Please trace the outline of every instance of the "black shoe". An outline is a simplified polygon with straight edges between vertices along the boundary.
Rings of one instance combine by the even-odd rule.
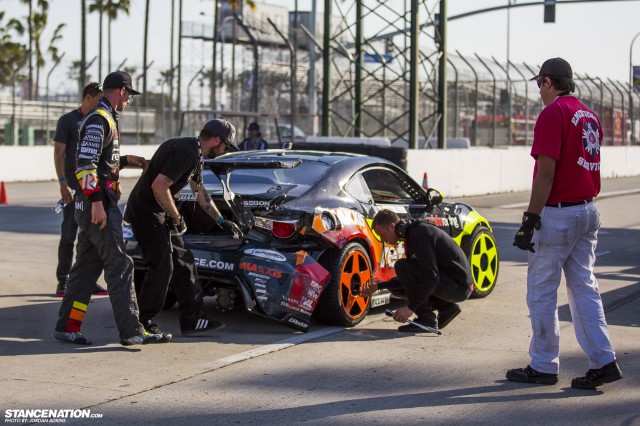
[[[154,323],[150,321],[143,322],[143,326],[146,331],[152,334],[156,334],[162,336],[158,343],[164,343],[171,342],[173,337],[172,333],[166,333],[161,330],[158,325]]]
[[[577,389],[593,389],[604,384],[619,380],[623,378],[623,375],[617,363],[617,360],[614,361],[598,369],[589,369],[584,377],[580,377],[572,379],[571,387]]]
[[[222,322],[214,320],[201,316],[196,320],[195,325],[191,328],[181,328],[182,335],[190,335],[201,332],[223,328],[226,325]]]
[[[437,319],[439,328],[442,329],[444,328],[454,319],[461,313],[461,309],[458,304],[453,304],[452,306],[446,309],[438,310],[438,315]]]
[[[428,333],[430,332],[413,324],[408,324],[397,327],[399,332],[422,333]],[[437,324],[435,324],[435,321],[429,320],[425,320],[418,318],[412,321],[432,328],[437,329]]]
[[[59,281],[56,288],[55,297],[63,297],[65,292],[66,286],[66,281]]]
[[[92,290],[92,294],[97,295],[108,295],[108,291],[104,288],[100,286],[100,285],[96,283],[93,292]]]
[[[556,384],[558,381],[558,375],[556,374],[538,372],[529,366],[525,368],[521,368],[508,370],[506,376],[508,380],[513,382],[528,383],[550,385]]]

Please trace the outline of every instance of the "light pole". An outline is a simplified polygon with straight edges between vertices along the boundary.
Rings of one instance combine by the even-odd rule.
[[[635,142],[635,126],[633,112],[633,99],[632,97],[634,89],[633,74],[633,62],[632,58],[633,52],[633,46],[636,39],[640,36],[640,32],[633,37],[630,47],[629,63],[630,71],[630,77],[629,100],[629,113],[631,128],[631,143]]]
[[[512,92],[511,83],[509,71],[510,71],[510,12],[511,4],[512,0],[508,0],[507,17],[507,58],[506,69],[507,87],[508,109],[508,118],[507,122],[508,128],[508,137],[509,145],[512,145],[513,141],[512,109],[512,98],[511,100]],[[516,0],[513,0],[515,4]]]

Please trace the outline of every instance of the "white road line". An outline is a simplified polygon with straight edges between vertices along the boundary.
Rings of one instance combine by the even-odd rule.
[[[204,368],[213,370],[244,361],[264,355],[275,352],[313,340],[321,338],[344,331],[347,328],[341,327],[329,327],[319,330],[306,333],[289,338],[277,343],[266,345],[233,355],[219,359],[204,365]]]

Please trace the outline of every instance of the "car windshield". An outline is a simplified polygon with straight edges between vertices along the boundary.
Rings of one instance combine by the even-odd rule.
[[[249,195],[262,194],[275,190],[272,188],[282,185],[292,185],[296,186],[289,191],[289,196],[299,196],[303,194],[313,186],[324,174],[327,170],[329,166],[323,163],[312,161],[302,160],[298,166],[290,169],[240,169],[232,171],[229,184],[232,191],[237,194]],[[215,192],[222,191],[221,185],[217,177],[210,170],[206,170],[203,174],[203,180],[208,190]]]

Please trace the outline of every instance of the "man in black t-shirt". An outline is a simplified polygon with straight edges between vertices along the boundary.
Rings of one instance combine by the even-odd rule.
[[[227,149],[237,150],[234,125],[225,120],[215,119],[206,123],[197,138],[187,137],[170,139],[161,144],[150,161],[148,169],[141,177],[130,194],[125,212],[125,220],[130,223],[148,266],[139,294],[140,321],[148,332],[162,335],[165,341],[170,341],[173,335],[161,331],[153,319],[162,309],[170,282],[173,286],[179,304],[181,333],[185,335],[223,327],[224,323],[207,318],[204,314],[202,294],[193,255],[185,246],[182,236],[187,229],[173,198],[188,182],[196,196],[197,202],[218,226],[239,238],[243,235],[235,223],[224,219],[202,185],[203,156],[221,156]]]
[[[463,251],[448,234],[428,221],[412,220],[401,220],[395,212],[385,209],[378,212],[374,218],[372,227],[385,243],[395,244],[400,240],[404,240],[406,258],[398,260],[394,266],[397,277],[385,283],[366,285],[362,292],[363,296],[369,296],[380,288],[385,288],[396,294],[405,295],[409,306],[398,308],[393,315],[394,321],[405,322],[415,313],[418,317],[413,321],[434,328],[444,328],[462,311],[457,303],[466,300],[473,290],[473,279],[468,261]],[[426,332],[421,328],[412,324],[406,324],[397,329],[402,332]],[[437,317],[434,311],[438,311]]]
[[[65,204],[63,211],[63,218],[61,226],[61,236],[58,249],[58,263],[56,271],[57,280],[56,297],[63,297],[71,268],[73,259],[74,246],[78,229],[74,216],[73,194],[81,189],[75,175],[75,159],[78,136],[79,124],[87,113],[96,107],[102,96],[102,85],[93,81],[83,88],[83,98],[81,106],[61,116],[58,121],[54,138],[54,164],[60,187],[61,198]],[[105,289],[96,284],[93,294],[102,295],[108,294]]]

